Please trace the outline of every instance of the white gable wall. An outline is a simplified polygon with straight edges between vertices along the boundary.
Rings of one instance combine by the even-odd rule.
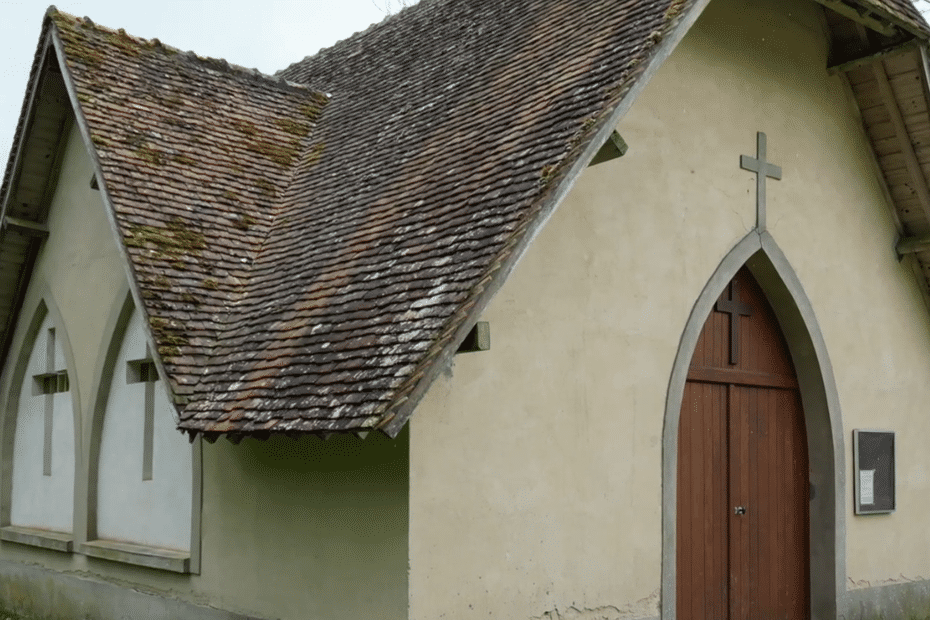
[[[134,310],[112,372],[109,400],[104,417],[98,469],[97,533],[99,538],[121,540],[159,547],[186,550],[190,548],[192,462],[190,445],[185,436],[176,430],[174,416],[162,381],[155,382],[153,461],[152,480],[143,480],[143,443],[145,383],[127,383],[127,362],[146,358],[146,342],[140,313]]]
[[[49,330],[55,327],[50,315],[46,315],[36,338],[21,387],[16,415],[16,429],[13,450],[11,525],[71,532],[72,528],[75,465],[74,426],[72,396],[70,390],[49,396],[53,399],[53,410],[51,476],[44,475],[45,428],[46,394],[35,394],[35,381],[33,377],[47,372],[47,341]],[[65,334],[56,329],[55,358],[54,370],[64,370],[66,366],[61,340]]]

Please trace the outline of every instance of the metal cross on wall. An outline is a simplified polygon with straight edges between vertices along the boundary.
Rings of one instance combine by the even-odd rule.
[[[739,362],[739,316],[751,316],[751,305],[740,301],[739,297],[739,293],[736,281],[734,280],[728,285],[727,289],[717,302],[714,309],[719,312],[729,314],[730,328],[730,347],[729,364],[734,365]]]
[[[763,232],[766,228],[766,177],[781,181],[782,171],[780,167],[766,161],[766,134],[762,132],[757,132],[757,158],[741,154],[740,161],[740,167],[745,170],[755,172],[757,177],[756,184],[757,219],[756,228],[758,232]]]

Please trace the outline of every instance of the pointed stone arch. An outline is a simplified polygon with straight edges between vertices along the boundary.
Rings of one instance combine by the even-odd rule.
[[[747,266],[764,291],[786,339],[797,373],[807,432],[813,496],[810,506],[811,617],[835,617],[841,612],[845,595],[845,482],[843,429],[839,400],[828,351],[811,304],[793,268],[770,233],[752,231],[727,254],[708,281],[693,308],[683,332],[668,387],[663,431],[662,482],[662,582],[661,617],[665,620],[676,619],[677,488],[679,419],[687,373],[698,339],[707,317],[725,287],[743,265]]]
[[[0,396],[0,412],[2,416],[2,439],[0,445],[0,524],[3,528],[3,539],[49,547],[61,551],[70,551],[72,547],[72,537],[70,533],[74,531],[79,501],[76,489],[77,478],[82,467],[80,389],[73,352],[67,330],[58,306],[50,289],[44,286],[30,307],[25,307],[21,316],[31,317],[20,340],[11,350],[17,352],[10,359],[14,364],[10,379],[4,387],[5,393]],[[70,397],[70,414],[72,441],[69,470],[72,474],[67,484],[72,500],[69,510],[71,517],[71,527],[67,537],[58,536],[44,537],[40,535],[24,537],[10,531],[14,494],[14,476],[15,446],[18,420],[24,383],[29,380],[28,373],[30,360],[40,335],[42,326],[48,322],[55,330],[55,339],[62,352],[68,372],[68,384],[67,391]]]
[[[101,455],[104,444],[104,428],[115,378],[126,382],[126,369],[118,367],[133,321],[145,320],[136,305],[128,283],[124,282],[109,316],[97,360],[93,383],[93,395],[89,432],[85,448],[87,456],[85,469],[80,477],[83,481],[82,496],[81,551],[87,555],[181,573],[200,573],[200,537],[202,482],[201,441],[197,438],[190,447],[191,479],[189,483],[177,479],[176,483],[191,491],[182,498],[182,503],[190,501],[190,517],[188,543],[182,553],[150,546],[144,541],[131,544],[120,544],[100,538],[106,534],[100,531],[100,471]],[[149,344],[142,328],[141,341]],[[177,414],[172,409],[173,423],[177,423]],[[178,438],[184,439],[178,430]]]

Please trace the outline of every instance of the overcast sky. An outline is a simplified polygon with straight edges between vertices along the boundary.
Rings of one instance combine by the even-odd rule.
[[[201,0],[160,0],[156,2],[137,2],[133,0],[57,0],[59,9],[80,16],[88,16],[96,23],[113,28],[123,28],[130,34],[147,38],[158,38],[165,43],[184,50],[192,50],[201,55],[225,59],[236,64],[273,73],[384,18],[385,11],[398,7],[404,0]],[[6,163],[25,92],[28,75],[38,41],[43,16],[48,5],[43,0],[0,0],[0,180]],[[930,7],[930,0],[918,0],[918,5],[926,14]]]
[[[79,16],[89,16],[95,23],[112,28],[123,28],[131,35],[157,39],[182,50],[192,50],[200,55],[226,59],[230,62],[269,73],[273,73],[384,18],[385,11],[399,4],[398,0],[190,0],[160,0],[156,2],[137,2],[133,0],[55,0],[58,9]],[[0,0],[0,181],[4,170],[24,97],[29,72],[38,42],[43,17],[51,0]]]

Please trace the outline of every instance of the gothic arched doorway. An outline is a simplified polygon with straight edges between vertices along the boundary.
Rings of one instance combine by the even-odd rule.
[[[677,617],[681,620],[764,618],[800,619],[809,617],[809,473],[805,422],[795,369],[779,324],[760,286],[744,266],[726,287],[707,318],[697,342],[687,375],[679,420],[677,483]]]

